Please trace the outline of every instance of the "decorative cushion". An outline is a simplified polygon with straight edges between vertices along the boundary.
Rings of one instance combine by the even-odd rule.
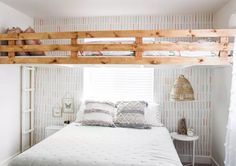
[[[101,126],[114,127],[113,118],[116,109],[114,104],[110,102],[92,101],[86,101],[85,104],[85,108],[82,123],[82,125],[91,126]]]
[[[27,45],[41,45],[41,44],[40,40],[27,40],[25,41]],[[31,55],[35,55],[40,56],[38,55],[42,56],[46,54],[42,51],[37,51],[39,52],[32,52],[28,53]],[[24,32],[25,33],[35,33],[34,29],[33,29],[31,27],[27,28]]]
[[[117,113],[115,123],[115,125],[119,127],[136,128],[149,128],[150,126],[145,124],[145,108],[146,108],[148,104],[144,101],[120,101],[119,103],[118,101],[116,105],[117,109]]]
[[[18,27],[15,28],[14,26],[12,29],[7,29],[6,33],[9,34],[13,34],[18,33],[16,34],[21,33],[24,32]],[[25,56],[30,55],[26,52],[18,52],[17,51],[16,56]],[[23,40],[16,40],[16,45],[25,45],[25,41]]]
[[[84,102],[81,102],[80,107],[79,105],[79,110],[77,111],[76,118],[75,122],[77,123],[81,123],[83,119],[84,112],[85,108],[86,107]]]
[[[157,127],[161,127],[165,126],[161,123],[161,118],[160,105],[155,103],[148,103],[148,107],[145,108],[145,123],[151,126]]]

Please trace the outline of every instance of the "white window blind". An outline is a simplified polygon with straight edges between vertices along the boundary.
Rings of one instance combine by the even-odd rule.
[[[153,101],[154,81],[154,68],[124,68],[104,67],[100,68],[98,67],[96,68],[84,68],[84,99],[110,100],[114,101],[121,100],[143,100],[151,102]]]

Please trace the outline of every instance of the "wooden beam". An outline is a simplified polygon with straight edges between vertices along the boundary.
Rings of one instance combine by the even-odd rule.
[[[137,46],[137,48],[141,47],[139,46],[143,44],[143,38],[141,37],[136,37],[135,42]],[[135,57],[137,58],[141,58],[143,53],[142,51],[138,50],[136,50],[135,53]]]
[[[139,59],[138,59],[134,57],[85,57],[79,56],[81,57],[72,58],[70,56],[66,57],[15,57],[12,62],[9,58],[5,57],[0,57],[0,64],[147,64],[152,65],[167,64],[198,65],[227,65],[231,63],[232,59],[230,58],[221,59],[217,57],[198,57],[193,58],[185,57],[143,57]]]
[[[220,38],[220,42],[225,48],[221,50],[223,51],[220,51],[220,55],[221,59],[223,57],[228,57],[229,53],[230,55],[230,51],[231,50],[227,49],[229,44],[229,38],[227,37],[222,37]]]
[[[113,37],[111,38],[120,37],[232,37],[236,36],[236,29],[208,29],[194,30],[188,29],[190,30],[139,30],[117,31],[88,31],[66,32],[53,32],[31,33],[9,34],[0,34],[0,40],[17,40],[36,39],[69,39],[78,37],[79,38],[108,38]]]
[[[71,40],[71,44],[72,46],[76,46],[78,43],[77,42],[77,38],[72,38]],[[78,51],[71,51],[71,57],[77,57],[78,53]]]
[[[220,43],[210,42],[212,43],[167,43],[145,44],[138,44],[140,45],[132,44],[88,44],[66,45],[30,45],[18,46],[20,45],[9,46],[1,45],[0,48],[0,52],[28,52],[47,51],[71,51],[75,52],[80,51],[140,51],[138,52],[147,51],[221,51],[221,50],[225,51],[232,50],[233,48],[233,44],[227,44],[227,45]]]
[[[15,58],[16,53],[13,51],[12,52],[8,52],[8,58],[11,60]],[[13,40],[9,40],[11,41],[8,41],[8,45],[10,46],[14,46],[16,43],[17,42]]]

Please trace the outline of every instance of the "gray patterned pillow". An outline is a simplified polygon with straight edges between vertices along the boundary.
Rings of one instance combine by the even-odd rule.
[[[144,113],[145,115],[145,109],[147,106],[148,105],[147,102],[143,101],[120,101],[119,103],[118,101],[116,105],[117,109],[117,113],[115,123],[115,125],[119,127],[136,128],[150,128],[150,126],[145,124],[145,118]]]
[[[82,123],[82,125],[89,126],[101,126],[114,127],[113,117],[116,109],[114,104],[110,102],[92,101],[86,101],[85,104],[85,108]]]

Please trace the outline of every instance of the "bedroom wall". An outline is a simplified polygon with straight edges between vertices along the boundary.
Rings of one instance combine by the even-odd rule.
[[[226,127],[227,125],[229,108],[230,100],[231,82],[232,78],[232,67],[230,66],[228,67],[216,68],[212,70],[212,108],[213,112],[212,121],[212,144],[215,146],[212,146],[212,156],[217,163],[221,166],[225,165],[224,164],[225,154],[225,146],[224,148],[226,133]]]
[[[187,68],[178,67],[156,68],[155,73],[155,101],[161,104],[162,110],[162,122],[166,125],[170,132],[176,131],[177,129],[178,120],[184,117],[186,118],[186,122],[188,127],[192,127],[200,138],[196,145],[196,156],[211,156],[211,112],[211,69],[207,67],[200,67],[196,66],[194,67],[185,67]],[[177,102],[170,102],[170,92],[172,87],[175,80],[180,74],[184,74],[186,78],[190,81],[194,90],[195,96],[195,101]],[[177,142],[176,145],[177,151],[181,154],[183,159],[188,160],[190,159],[188,155],[192,154],[192,148],[191,144],[187,143]]]
[[[36,68],[35,75],[35,134],[34,132],[35,143],[39,142],[45,138],[45,127],[53,125],[63,125],[65,120],[75,121],[76,113],[79,107],[82,96],[82,69],[80,68],[61,67],[57,66],[49,67],[45,67],[41,66]],[[53,117],[52,112],[54,107],[62,107],[62,99],[66,97],[73,98],[74,100],[74,113],[63,113],[61,117]]]
[[[211,69],[202,67],[189,68],[171,67],[161,67],[155,69],[155,101],[161,104],[163,109],[162,119],[163,123],[167,126],[170,131],[176,131],[178,120],[184,116],[185,116],[189,127],[193,127],[200,136],[200,139],[197,143],[197,156],[211,156],[211,119],[209,118],[211,113],[210,102]],[[45,127],[52,125],[63,125],[63,120],[75,120],[75,114],[64,114],[59,118],[52,117],[52,109],[54,106],[61,105],[62,98],[68,93],[74,98],[75,111],[78,110],[82,94],[82,68],[56,67],[37,67],[36,71],[35,112],[36,117],[35,120],[35,143],[45,138]],[[196,99],[195,101],[178,103],[169,101],[169,93],[174,81],[179,74],[184,74],[192,83],[195,93]],[[188,155],[191,154],[191,145],[178,143],[177,148],[180,154],[185,155],[190,159]]]
[[[1,113],[5,116],[0,116],[0,132],[5,134],[1,134],[0,141],[0,165],[4,165],[7,164],[8,160],[12,158],[16,154],[20,152],[20,67],[13,65],[10,66],[6,65],[0,65],[0,93],[1,109]],[[24,29],[28,27],[33,25],[33,19],[18,11],[13,8],[8,6],[1,2],[0,3],[0,12],[1,10],[0,19],[0,33],[3,33],[9,27],[18,26]]]
[[[214,14],[214,28],[229,28],[229,20],[232,13],[236,12],[236,2],[235,0],[231,0],[227,3],[215,13]]]
[[[0,122],[0,131],[1,135],[0,140],[0,166],[7,164],[8,160],[9,160],[13,157],[20,152],[20,130],[21,132],[20,123],[20,66],[16,65],[0,65],[0,98],[1,108],[0,113],[1,111]]]
[[[12,27],[22,27],[20,28],[25,29],[29,26],[33,26],[33,18],[30,17],[18,11],[11,7],[4,4],[5,3],[0,2],[0,12],[1,10],[0,19],[0,33],[4,33],[5,32],[7,28]],[[1,45],[1,41],[0,43]],[[1,56],[1,52],[0,54]]]

